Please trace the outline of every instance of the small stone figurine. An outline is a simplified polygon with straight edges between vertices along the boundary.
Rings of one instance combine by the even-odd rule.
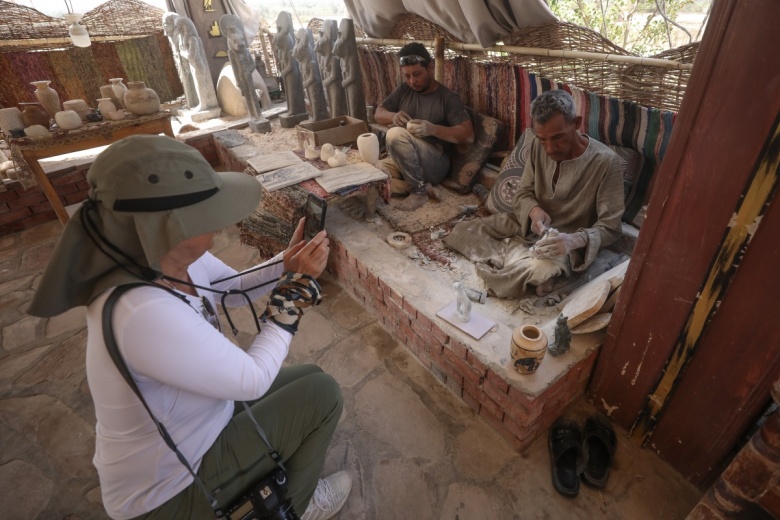
[[[456,291],[456,306],[455,317],[459,320],[465,323],[470,320],[471,306],[471,300],[469,299],[464,287],[461,282],[455,282],[453,286]]]
[[[561,313],[556,322],[555,331],[555,339],[553,343],[548,346],[548,351],[552,356],[556,357],[565,353],[569,350],[571,342],[571,332],[568,326],[568,318]]]

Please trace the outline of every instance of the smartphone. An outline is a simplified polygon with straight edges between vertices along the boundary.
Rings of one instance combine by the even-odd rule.
[[[305,216],[304,239],[308,241],[312,239],[319,232],[324,229],[327,209],[327,202],[316,195],[310,193],[307,198]]]

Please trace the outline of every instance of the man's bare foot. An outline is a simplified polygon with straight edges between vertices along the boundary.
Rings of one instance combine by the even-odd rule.
[[[440,192],[438,188],[434,186],[430,183],[425,183],[425,190],[429,198],[439,202],[442,200]]]
[[[408,196],[397,208],[403,211],[413,211],[417,209],[423,205],[428,201],[428,195],[424,193],[420,194],[414,193]]]
[[[552,278],[538,285],[535,290],[537,296],[545,296],[551,292],[553,287],[554,279]]]

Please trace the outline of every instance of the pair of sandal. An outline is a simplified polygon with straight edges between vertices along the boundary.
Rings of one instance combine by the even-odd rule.
[[[561,494],[568,497],[576,497],[580,488],[580,477],[587,485],[597,488],[605,488],[608,478],[616,445],[616,436],[608,419],[600,413],[587,418],[583,431],[572,419],[560,418],[551,426],[549,434],[549,446],[551,461],[553,486]]]

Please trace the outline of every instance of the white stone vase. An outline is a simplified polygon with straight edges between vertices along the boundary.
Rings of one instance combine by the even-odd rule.
[[[363,161],[370,164],[375,164],[379,158],[379,142],[377,136],[373,133],[365,133],[360,135],[357,139],[358,150]]]
[[[154,114],[159,112],[160,104],[160,99],[156,92],[152,89],[146,87],[144,82],[139,81],[128,82],[128,90],[125,92],[123,100],[126,110],[135,115],[140,116]]]
[[[55,113],[55,121],[60,129],[69,130],[80,128],[83,124],[81,118],[78,113],[72,110],[66,110]]]
[[[109,98],[117,109],[122,108],[122,104],[116,96],[113,90],[113,86],[111,84],[107,85],[100,86],[100,91],[102,98]]]
[[[34,94],[51,118],[54,118],[56,113],[62,110],[57,92],[48,85],[52,82],[48,80],[30,82],[36,87]]]
[[[123,82],[123,78],[110,78],[109,81],[111,85],[113,93],[115,97],[119,102],[121,106],[117,108],[124,108],[124,95],[128,88]]]
[[[335,154],[335,150],[334,146],[330,143],[325,143],[321,146],[320,155],[320,161],[326,162]]]
[[[24,124],[21,117],[21,111],[15,107],[6,108],[0,109],[0,129],[6,136],[10,136],[10,130],[20,130],[24,128]]]
[[[98,99],[98,109],[103,116],[107,117],[109,113],[117,111],[117,106],[113,103],[112,99],[107,97],[108,98],[102,98]]]

